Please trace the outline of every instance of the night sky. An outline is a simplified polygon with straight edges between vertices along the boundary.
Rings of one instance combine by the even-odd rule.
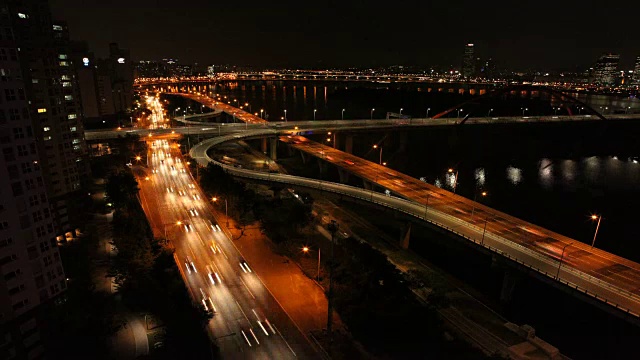
[[[179,1],[157,0],[49,0],[54,18],[68,21],[72,40],[87,40],[97,56],[106,56],[109,41],[130,49],[134,60],[154,60],[169,57],[178,58],[181,62],[220,63],[262,66],[305,66],[309,67],[342,66],[413,65],[460,66],[464,43],[473,42],[480,57],[493,57],[501,67],[519,70],[531,69],[550,70],[590,66],[602,52],[621,53],[623,68],[631,68],[636,56],[640,56],[640,31],[634,18],[638,10],[632,2],[553,0],[514,2],[502,1],[508,8],[486,1],[451,0],[447,1],[325,1],[185,0]]]

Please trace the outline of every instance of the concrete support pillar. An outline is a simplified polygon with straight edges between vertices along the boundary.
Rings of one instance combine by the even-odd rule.
[[[271,138],[269,139],[270,143],[270,156],[271,160],[276,161],[277,159],[277,147],[278,139],[276,138]]]
[[[335,149],[340,149],[341,144],[340,141],[340,137],[337,135],[339,135],[337,132],[333,134],[334,138],[333,144],[332,144]]]
[[[328,165],[326,162],[319,159],[318,160],[319,171],[321,175],[325,175],[326,174],[328,169]],[[320,177],[323,178],[323,176]]]
[[[401,228],[400,237],[400,246],[405,250],[409,248],[411,229],[412,224],[410,222],[406,222]]]
[[[346,184],[350,181],[349,180],[350,173],[343,169],[339,168],[338,167],[338,172],[341,185],[342,184]]]
[[[261,141],[261,150],[263,154],[267,154],[268,147],[267,142],[267,138],[262,138]]]
[[[518,280],[515,274],[511,270],[506,270],[503,279],[502,286],[500,294],[500,301],[505,304],[510,302],[513,296],[513,293]]]
[[[345,152],[351,154],[353,153],[353,136],[351,135],[347,135],[345,139]]]

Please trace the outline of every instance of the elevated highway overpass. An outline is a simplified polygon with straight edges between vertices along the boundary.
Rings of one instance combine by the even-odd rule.
[[[469,243],[505,257],[525,268],[540,278],[555,285],[575,290],[602,307],[635,322],[640,321],[640,264],[590,246],[498,211],[418,180],[388,168],[292,134],[291,130],[263,128],[246,130],[206,140],[194,146],[190,154],[203,166],[213,161],[235,177],[331,192],[388,208],[436,226],[469,241]],[[242,169],[217,162],[207,155],[207,149],[227,141],[274,136],[274,132],[293,147],[323,161],[331,163],[374,185],[390,191],[390,196],[376,191],[330,182],[288,175]]]

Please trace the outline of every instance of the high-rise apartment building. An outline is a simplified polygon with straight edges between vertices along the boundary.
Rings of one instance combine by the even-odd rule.
[[[64,70],[64,45],[54,35],[46,1],[3,1],[0,5],[0,145],[2,153],[0,157],[0,358],[36,359],[44,355],[37,314],[38,307],[56,297],[66,288],[66,281],[57,246],[57,238],[63,236],[64,211],[56,202],[64,195],[78,188],[81,181],[77,163],[83,161],[82,148],[74,149],[73,145],[83,146],[82,129],[77,122],[74,100],[66,97],[75,95],[65,83],[72,83],[72,76]],[[80,139],[75,145],[73,139]]]
[[[634,68],[633,77],[633,81],[632,83],[636,85],[640,85],[640,57],[639,55],[636,59]]]
[[[474,44],[469,43],[465,47],[462,66],[462,76],[465,78],[469,78],[475,76],[475,59]]]
[[[616,82],[619,75],[618,71],[618,67],[620,59],[620,54],[603,54],[598,60],[594,68],[594,83],[601,85],[615,85]]]

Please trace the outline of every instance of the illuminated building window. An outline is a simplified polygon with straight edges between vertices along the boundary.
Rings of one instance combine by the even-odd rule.
[[[38,113],[46,113],[47,109],[46,111],[46,108],[38,108]]]
[[[59,54],[59,59],[61,60],[65,60],[67,59],[67,55],[65,54]]]
[[[67,81],[66,82],[62,82],[62,86],[65,87],[71,87],[71,83]]]
[[[65,100],[73,100],[73,96],[71,95],[65,95]]]
[[[50,127],[44,127],[43,130],[45,132],[50,131]]]
[[[62,26],[58,25],[53,25],[53,30],[56,31],[61,31],[63,30]]]
[[[66,61],[60,61],[59,64],[61,66],[68,66],[68,62]]]
[[[18,13],[18,17],[22,19],[27,19],[28,17],[29,16],[23,13]]]
[[[74,119],[78,116],[75,114],[69,114],[68,117],[68,119]]]

